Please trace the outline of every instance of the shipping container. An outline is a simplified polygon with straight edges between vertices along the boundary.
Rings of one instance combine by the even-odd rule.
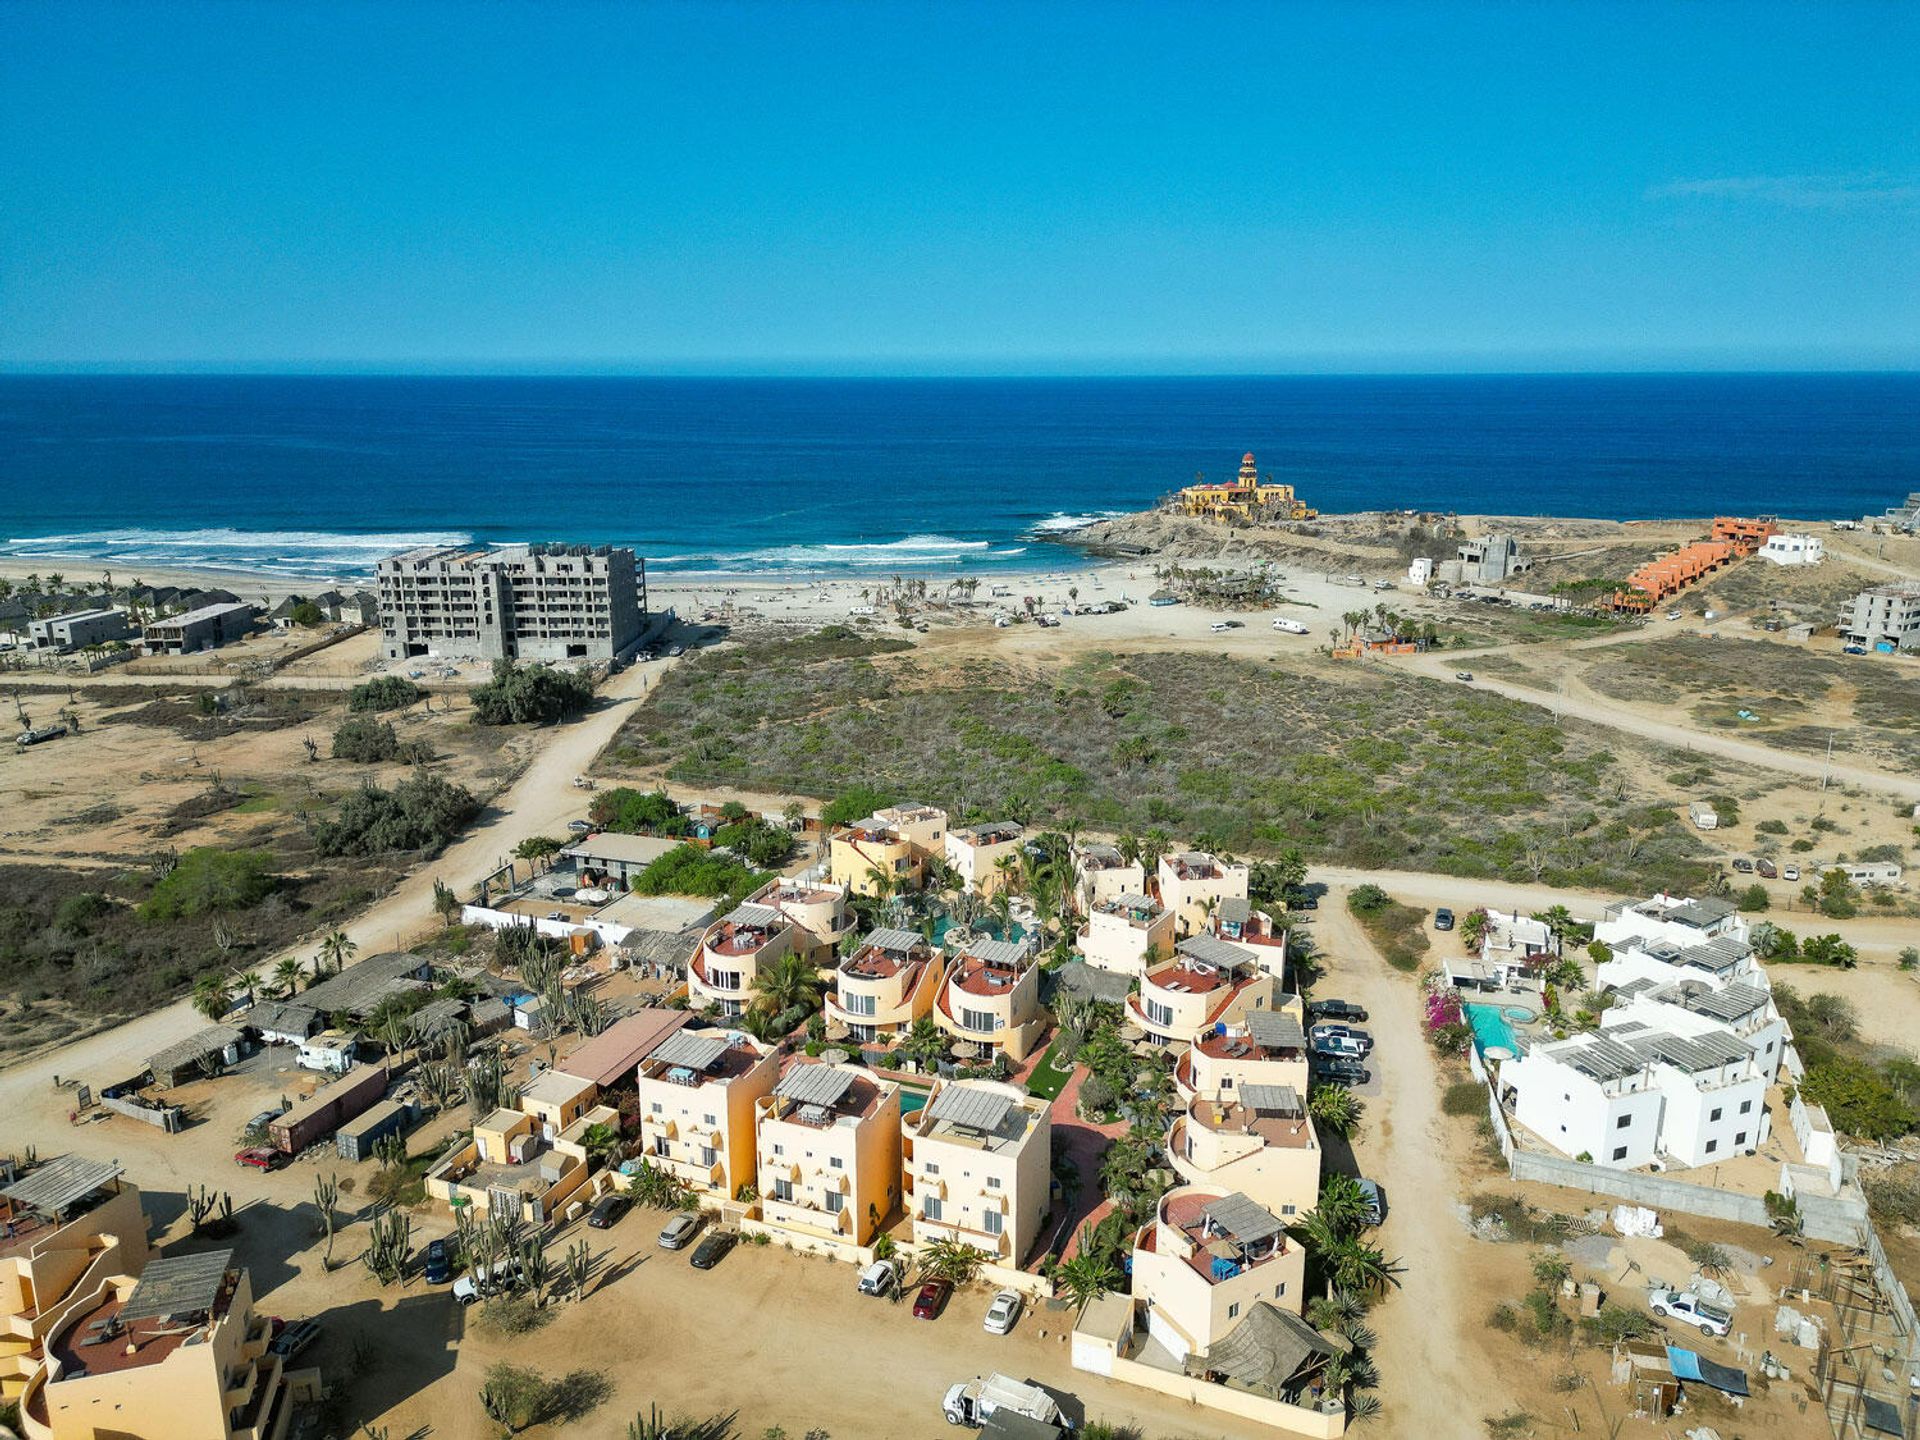
[[[384,1066],[358,1066],[346,1075],[319,1090],[307,1101],[296,1105],[270,1124],[269,1130],[273,1147],[291,1156],[363,1113],[383,1097],[388,1081],[388,1073]]]
[[[404,1102],[381,1101],[356,1118],[342,1124],[336,1133],[335,1141],[338,1154],[343,1159],[355,1162],[372,1158],[378,1141],[389,1135],[403,1133],[412,1126],[416,1117],[413,1106]]]

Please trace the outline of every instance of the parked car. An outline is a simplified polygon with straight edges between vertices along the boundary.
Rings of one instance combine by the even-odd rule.
[[[1866,647],[1858,644],[1849,644],[1843,648],[1843,653],[1853,656],[1863,656],[1868,653]]]
[[[1378,1183],[1370,1179],[1359,1177],[1356,1182],[1365,1200],[1364,1220],[1369,1226],[1377,1226],[1383,1223],[1386,1215],[1386,1204],[1384,1193]]]
[[[665,653],[670,658],[677,658],[685,654],[685,649],[684,645],[676,643],[669,646]]]
[[[1020,1294],[1011,1290],[1002,1290],[995,1295],[983,1321],[983,1327],[989,1334],[1004,1335],[1010,1332],[1020,1315],[1022,1304]]]
[[[701,1217],[695,1212],[684,1212],[674,1216],[662,1229],[658,1237],[658,1244],[663,1250],[680,1250],[700,1229]]]
[[[1455,916],[1451,909],[1446,907],[1439,907],[1434,914],[1434,924],[1437,931],[1451,931],[1455,924]]]
[[[1782,874],[1783,879],[1790,882],[1798,882],[1801,878],[1801,872],[1797,864],[1788,863],[1783,869]]]
[[[588,1217],[588,1224],[591,1228],[608,1229],[624,1216],[631,1206],[630,1197],[619,1192],[603,1196],[594,1206]]]
[[[322,1329],[319,1321],[312,1319],[304,1319],[289,1324],[270,1342],[269,1350],[284,1361],[293,1359],[319,1339]]]
[[[945,1280],[936,1279],[928,1281],[922,1285],[915,1299],[912,1309],[913,1318],[929,1320],[936,1319],[944,1308],[952,1292],[953,1285]]]
[[[1339,1036],[1313,1037],[1310,1042],[1312,1054],[1331,1058],[1364,1060],[1368,1053],[1367,1047],[1347,1037]]]
[[[1368,1019],[1368,1012],[1364,1007],[1336,998],[1311,1002],[1306,1009],[1310,1019],[1361,1023]]]
[[[876,1260],[862,1270],[856,1287],[860,1294],[883,1298],[891,1294],[897,1285],[898,1276],[892,1262],[884,1260]]]
[[[1777,878],[1778,874],[1777,868],[1773,861],[1764,857],[1756,861],[1756,871],[1762,878],[1771,879]]]
[[[234,1157],[236,1163],[246,1167],[268,1172],[275,1170],[284,1158],[280,1152],[262,1147],[249,1147],[238,1151]]]
[[[446,1239],[434,1239],[427,1244],[424,1254],[424,1280],[432,1286],[447,1283],[451,1278],[451,1250]]]
[[[1705,1335],[1724,1337],[1730,1332],[1732,1313],[1702,1300],[1694,1292],[1656,1285],[1649,1291],[1649,1305],[1655,1315],[1695,1326]]]
[[[1326,1082],[1345,1086],[1364,1085],[1371,1080],[1370,1070],[1357,1058],[1329,1055],[1317,1053],[1313,1057],[1313,1074]]]
[[[249,1119],[245,1128],[245,1137],[265,1139],[270,1125],[284,1113],[280,1108],[259,1112]]]
[[[1754,863],[1750,860],[1743,857],[1736,857],[1731,862],[1731,867],[1736,873],[1747,874],[1753,873],[1755,869]]]
[[[567,823],[567,828],[571,833],[583,835],[591,833],[593,828],[587,820],[572,820]]]
[[[1472,683],[1474,680],[1474,674],[1470,671],[1455,672],[1455,679],[1463,683]]]
[[[517,1282],[520,1275],[520,1263],[518,1259],[509,1257],[497,1261],[484,1272],[469,1272],[454,1282],[451,1293],[454,1299],[463,1305],[470,1305],[482,1298],[509,1290]]]
[[[689,1260],[693,1268],[707,1270],[714,1268],[737,1243],[737,1235],[727,1231],[714,1231],[699,1243]]]
[[[1315,1024],[1310,1031],[1310,1043],[1314,1049],[1324,1049],[1327,1053],[1340,1054],[1356,1053],[1363,1057],[1373,1049],[1374,1039],[1368,1032],[1342,1024]]]

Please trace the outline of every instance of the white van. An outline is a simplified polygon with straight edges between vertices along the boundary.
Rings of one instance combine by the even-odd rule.
[[[883,1298],[891,1294],[896,1287],[898,1278],[893,1263],[885,1260],[876,1260],[860,1273],[857,1288],[859,1294]]]

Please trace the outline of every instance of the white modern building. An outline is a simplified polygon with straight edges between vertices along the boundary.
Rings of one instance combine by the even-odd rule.
[[[1727,938],[1745,945],[1749,938],[1748,925],[1733,902],[1715,897],[1691,899],[1663,894],[1641,901],[1622,901],[1608,905],[1595,929],[1595,938],[1615,949],[1632,940],[1665,941],[1683,948]]]
[[[1824,542],[1813,535],[1777,533],[1769,537],[1758,553],[1760,558],[1777,565],[1790,567],[1818,565],[1824,558]]]

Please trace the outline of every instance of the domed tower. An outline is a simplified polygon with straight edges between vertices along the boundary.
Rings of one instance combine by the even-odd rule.
[[[1242,458],[1237,481],[1240,488],[1252,490],[1258,483],[1258,473],[1253,452],[1247,452]]]

